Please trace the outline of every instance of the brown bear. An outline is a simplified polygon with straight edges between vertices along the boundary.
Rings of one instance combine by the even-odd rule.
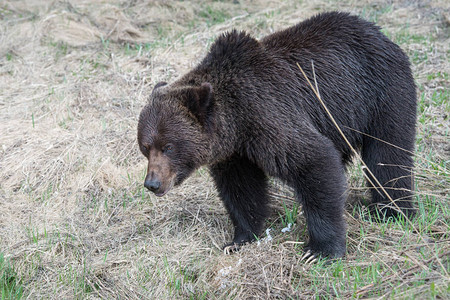
[[[343,215],[346,196],[345,166],[353,157],[352,152],[320,103],[297,66],[301,65],[310,81],[316,81],[321,97],[352,146],[361,151],[361,158],[406,216],[413,216],[412,194],[413,184],[412,176],[416,113],[416,90],[408,58],[399,47],[382,34],[376,25],[346,13],[330,12],[317,15],[288,29],[274,33],[258,41],[246,33],[234,30],[219,37],[211,47],[209,53],[194,69],[171,84],[160,83],[155,86],[149,101],[140,114],[138,128],[138,141],[141,152],[148,158],[148,172],[144,185],[158,196],[164,195],[174,186],[178,185],[200,166],[208,165],[216,186],[235,228],[234,239],[229,245],[239,245],[252,241],[260,234],[268,213],[268,176],[278,177],[294,188],[306,218],[309,236],[307,247],[312,253],[332,257],[342,257],[345,253],[346,226]],[[401,214],[379,188],[372,188],[372,199],[388,216]]]

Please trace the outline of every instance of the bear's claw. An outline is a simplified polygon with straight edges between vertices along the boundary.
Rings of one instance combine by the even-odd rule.
[[[307,250],[306,252],[300,260],[301,261],[302,261],[306,259],[305,264],[307,264],[311,265],[317,261],[317,257],[316,256],[311,250]]]
[[[225,255],[229,255],[236,252],[240,250],[240,245],[233,243],[229,244],[228,244],[223,247],[223,251]]]

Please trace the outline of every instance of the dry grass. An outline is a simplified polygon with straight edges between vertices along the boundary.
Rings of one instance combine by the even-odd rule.
[[[23,296],[35,299],[50,298],[238,298],[377,298],[382,297],[418,298],[449,297],[450,216],[449,201],[449,70],[449,7],[447,1],[378,1],[374,4],[364,1],[237,1],[112,1],[66,1],[2,1],[0,8],[0,279],[1,290],[11,288],[13,281],[23,288]],[[348,207],[348,250],[346,259],[328,263],[320,261],[312,266],[301,261],[301,242],[307,239],[302,215],[296,216],[293,232],[280,233],[294,202],[291,190],[276,182],[272,186],[274,212],[267,225],[274,240],[251,244],[232,256],[223,255],[219,247],[231,238],[231,225],[206,170],[201,169],[184,184],[161,199],[150,195],[141,187],[146,165],[136,146],[136,128],[137,116],[154,84],[161,80],[171,81],[193,66],[205,53],[209,45],[220,32],[233,28],[244,29],[259,37],[293,24],[318,12],[333,9],[346,10],[377,22],[411,57],[420,95],[417,152],[417,196],[422,215],[414,221],[415,231],[406,223],[377,223],[370,221],[367,208],[358,204],[368,197],[357,165],[350,173],[351,195]],[[3,267],[2,256],[11,264],[11,268]]]

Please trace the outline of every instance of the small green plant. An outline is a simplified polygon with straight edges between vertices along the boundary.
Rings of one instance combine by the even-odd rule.
[[[152,48],[156,48],[161,42],[165,47],[168,43],[163,43],[163,36],[160,36],[160,39],[152,44],[150,43],[125,43],[124,45],[124,49],[125,55],[130,56],[139,56],[144,54],[148,54],[148,53]],[[158,35],[160,35],[159,31],[158,30]]]
[[[91,276],[91,272],[90,267],[86,266],[85,260],[83,260],[83,265],[81,270],[78,265],[68,265],[65,270],[58,275],[58,279],[59,283],[63,285],[72,287],[75,298],[79,299],[86,298],[86,296],[94,291],[94,289],[98,288],[98,284],[91,284],[89,278]]]
[[[284,216],[280,215],[281,219],[282,225],[286,227],[290,225],[287,224],[292,224],[293,226],[296,222],[298,214],[298,207],[299,207],[297,203],[294,203],[292,207],[290,209],[283,201]]]
[[[177,276],[176,272],[173,271],[170,264],[169,263],[166,256],[163,257],[164,268],[166,272],[168,283],[167,281],[167,286],[171,294],[179,292],[181,288],[181,281]]]
[[[66,116],[61,119],[58,124],[61,128],[65,129],[69,129],[74,119],[72,114],[71,109],[68,105],[67,107],[67,111]]]
[[[449,80],[449,73],[445,72],[438,72],[436,73],[432,73],[427,75],[427,79],[428,81],[436,79],[441,79],[447,81]]]
[[[414,34],[411,34],[407,26],[401,30],[392,37],[395,42],[401,45],[404,44],[416,43],[424,45],[429,45],[432,40],[432,38],[427,36]]]
[[[384,5],[380,4],[381,5],[373,6],[368,6],[363,8],[360,14],[361,17],[372,22],[373,22],[377,23],[380,16],[384,14],[389,13],[393,8],[393,6],[389,4]]]
[[[107,51],[109,49],[110,41],[109,39],[104,39],[102,36],[101,38],[101,42],[104,50]]]
[[[21,284],[21,279],[19,279],[16,272],[7,259],[5,259],[4,254],[0,251],[0,281],[1,299],[21,299],[23,295],[23,288]]]
[[[449,102],[450,96],[450,92],[447,90],[436,90],[438,91],[434,91],[431,97],[431,102],[433,106],[438,107],[443,106],[445,111],[448,112],[450,112],[450,100]]]
[[[414,51],[412,54],[411,59],[414,64],[419,64],[428,60],[428,54],[432,52],[432,48],[427,48],[429,49]]]
[[[211,6],[206,6],[204,9],[199,12],[199,16],[205,19],[208,26],[211,26],[217,24],[222,23],[227,19],[230,17],[228,13],[222,10],[212,8]]]
[[[68,44],[64,42],[59,41],[57,42],[50,42],[50,46],[54,47],[56,50],[55,58],[55,62],[56,62],[61,58],[67,55],[68,51]]]
[[[157,31],[158,37],[162,38],[166,36],[167,34],[167,30],[165,29],[166,28],[160,25],[158,25],[156,29],[157,29]]]

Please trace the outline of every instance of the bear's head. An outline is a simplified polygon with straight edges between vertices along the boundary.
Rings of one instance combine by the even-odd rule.
[[[159,196],[163,196],[173,187],[184,181],[192,172],[203,164],[209,159],[210,151],[209,133],[212,129],[213,101],[213,93],[211,84],[205,83],[198,86],[189,86],[173,87],[162,82],[155,86],[149,101],[140,113],[138,125],[138,141],[140,150],[148,160],[147,174],[144,183],[145,187]]]

